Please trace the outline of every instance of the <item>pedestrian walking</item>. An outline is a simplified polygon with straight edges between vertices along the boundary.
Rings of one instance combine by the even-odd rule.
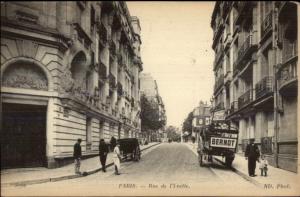
[[[108,151],[109,153],[108,147],[104,140],[105,139],[101,139],[99,145],[99,154],[100,160],[102,167],[102,171],[105,172],[106,172],[106,162]]]
[[[111,151],[113,151],[116,145],[116,138],[113,137],[115,136],[112,136],[110,142],[110,147],[111,145],[110,149],[111,147]]]
[[[253,177],[257,175],[255,175],[256,162],[259,158],[260,154],[260,152],[257,145],[255,144],[254,143],[254,139],[250,139],[250,144],[247,145],[245,153],[246,160],[248,160],[248,172],[249,176]]]
[[[81,158],[82,154],[81,147],[80,143],[81,145],[82,140],[79,138],[75,144],[74,147],[74,151],[73,153],[75,165],[75,174],[81,174],[80,172]]]
[[[259,167],[261,171],[261,176],[267,176],[268,166],[268,161],[266,160],[264,155],[262,153],[260,161],[260,167]]]
[[[115,173],[116,175],[120,175],[119,171],[120,169],[121,154],[120,153],[120,144],[121,143],[117,142],[115,147],[114,149],[113,156],[113,160],[115,168]]]

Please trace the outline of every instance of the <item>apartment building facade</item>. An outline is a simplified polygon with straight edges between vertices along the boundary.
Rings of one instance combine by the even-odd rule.
[[[98,154],[99,139],[105,139],[108,143],[112,136],[119,138],[136,137],[140,131],[140,120],[139,116],[140,108],[139,75],[143,68],[140,53],[141,40],[140,35],[141,30],[138,18],[131,16],[125,2],[77,1],[59,1],[55,2],[1,2],[1,108],[2,112],[1,127],[1,167],[6,168],[36,166],[57,167],[72,160],[74,144],[78,138],[82,138],[82,149],[84,158]]]
[[[204,127],[209,125],[211,122],[211,108],[208,104],[203,102],[204,101],[200,101],[199,104],[199,106],[194,109],[193,112],[193,117],[192,126],[193,126],[192,133],[192,137],[193,135],[198,143],[199,133]]]
[[[297,20],[297,5],[290,2],[227,2],[223,1],[216,3],[212,16],[211,26],[214,33],[212,48],[215,52],[215,60],[213,66],[213,70],[215,74],[214,99],[214,113],[223,114],[224,119],[228,121],[239,129],[239,151],[244,152],[250,138],[255,139],[255,143],[259,145],[261,152],[266,155],[271,165],[294,172],[297,172],[297,149],[298,145],[297,136],[297,97],[298,93],[297,74],[297,52],[298,42],[297,33],[298,29]]]

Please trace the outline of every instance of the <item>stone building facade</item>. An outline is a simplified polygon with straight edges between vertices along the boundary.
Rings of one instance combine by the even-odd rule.
[[[297,136],[297,98],[298,93],[297,76],[297,66],[298,62],[297,45],[298,40],[297,35],[298,30],[297,15],[297,5],[290,2],[252,2],[248,1],[242,2],[228,2],[222,1],[216,3],[212,16],[211,24],[214,34],[212,47],[215,52],[215,60],[213,66],[213,70],[215,74],[214,99],[214,113],[223,114],[224,118],[239,128],[239,150],[244,151],[249,139],[254,138],[262,153],[266,155],[271,165],[284,169],[295,172],[297,171],[297,147],[298,143]]]
[[[198,143],[199,137],[199,133],[204,127],[209,125],[211,122],[211,108],[208,104],[203,102],[204,101],[200,101],[199,106],[194,109],[193,112],[193,117],[192,126],[193,126],[192,133],[192,137],[193,135]]]
[[[1,2],[1,107],[3,115],[1,121],[1,167],[6,168],[36,166],[57,167],[72,159],[73,146],[78,138],[82,138],[82,149],[84,158],[98,154],[98,145],[101,138],[108,142],[112,136],[119,138],[136,137],[140,131],[140,102],[139,75],[143,68],[140,53],[141,40],[140,35],[141,30],[138,18],[131,16],[125,2],[77,1],[66,1],[48,2]]]

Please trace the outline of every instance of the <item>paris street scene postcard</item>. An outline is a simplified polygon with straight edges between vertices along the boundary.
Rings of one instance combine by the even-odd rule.
[[[1,1],[1,95],[0,100],[1,124],[1,196],[222,196],[300,196],[299,162],[298,71],[299,3],[295,1],[214,1],[198,2],[171,1],[165,2],[127,1]]]

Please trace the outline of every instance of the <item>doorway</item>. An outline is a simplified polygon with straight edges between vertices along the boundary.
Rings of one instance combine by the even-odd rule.
[[[47,108],[46,106],[30,105],[19,104],[3,103],[2,106],[2,118],[1,141],[1,169],[6,168],[31,167],[37,167],[46,166],[46,114]]]

